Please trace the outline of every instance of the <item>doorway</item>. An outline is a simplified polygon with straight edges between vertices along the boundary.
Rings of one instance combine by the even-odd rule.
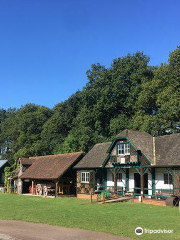
[[[134,187],[139,189],[135,189],[135,193],[140,194],[141,192],[141,188],[140,190],[141,186],[140,175],[139,173],[134,173]],[[144,188],[148,188],[148,173],[145,173],[143,176],[144,182],[143,186]],[[144,194],[148,194],[148,190],[144,190]]]

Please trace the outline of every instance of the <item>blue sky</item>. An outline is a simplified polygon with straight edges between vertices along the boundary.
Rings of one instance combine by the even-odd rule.
[[[180,1],[166,0],[98,0],[35,0],[0,0],[0,7],[0,107],[6,109],[9,107],[19,107],[27,103],[33,103],[50,107],[66,99],[72,94],[83,87],[87,81],[86,76],[86,71],[90,68],[91,64],[99,62],[108,67],[113,59],[131,53],[138,51],[143,51],[152,58],[150,64],[158,65],[162,62],[166,62],[170,51],[174,50],[180,43]]]

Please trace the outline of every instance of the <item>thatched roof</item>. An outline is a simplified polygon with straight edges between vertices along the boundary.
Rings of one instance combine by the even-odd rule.
[[[135,146],[137,150],[139,150],[150,160],[152,165],[161,166],[180,166],[180,134],[175,134],[162,136],[154,138],[155,146],[153,146],[153,137],[149,134],[145,132],[141,131],[135,131],[126,129],[116,136],[116,138],[125,137],[129,139],[131,143]],[[91,168],[95,168],[102,167],[102,165],[106,159],[108,155],[107,151],[110,151],[110,146],[114,147],[111,142],[106,143],[100,143],[95,145],[87,154],[75,167],[80,169]],[[155,157],[153,156],[155,152]],[[115,140],[114,143],[115,145]]]
[[[111,142],[107,142],[105,143],[99,143],[94,146],[85,156],[75,167],[76,168],[96,168],[101,167],[103,163],[107,157],[108,156],[107,151],[109,147],[111,144]]]
[[[41,156],[37,157],[33,157],[34,161],[34,163],[22,174],[21,178],[24,179],[39,179],[54,180],[60,178],[69,168],[74,166],[83,156],[83,152],[77,152],[73,153],[59,154],[53,155]]]
[[[178,134],[174,134],[157,137],[155,139],[155,143],[156,161],[156,165],[161,166],[166,165],[164,166],[171,165],[180,165],[180,133]]]

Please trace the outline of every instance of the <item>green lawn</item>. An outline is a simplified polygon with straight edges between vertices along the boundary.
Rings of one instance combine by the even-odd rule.
[[[157,206],[135,203],[123,203],[105,204],[105,205],[94,203],[91,204],[89,200],[70,198],[47,199],[39,197],[18,196],[16,195],[0,194],[0,219],[9,219],[40,223],[46,223],[52,225],[56,225],[68,227],[88,229],[89,230],[98,231],[140,239],[154,239],[156,236],[158,239],[180,239],[180,213],[178,208]],[[172,234],[144,234],[140,236],[135,235],[134,231],[136,227],[140,227],[150,229],[171,229],[175,232]]]

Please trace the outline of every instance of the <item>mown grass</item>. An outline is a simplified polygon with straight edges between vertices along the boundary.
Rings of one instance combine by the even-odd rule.
[[[157,206],[135,203],[126,203],[102,204],[92,203],[88,200],[73,198],[65,198],[49,199],[38,197],[33,197],[3,194],[0,194],[0,218],[3,219],[19,220],[38,223],[44,223],[52,225],[57,225],[67,227],[78,228],[124,236],[132,238],[143,239],[153,239],[157,237],[159,239],[180,239],[180,216],[179,209],[174,207],[169,207]],[[144,234],[138,237],[135,233],[135,227],[140,227],[150,229],[173,229],[173,234]]]

